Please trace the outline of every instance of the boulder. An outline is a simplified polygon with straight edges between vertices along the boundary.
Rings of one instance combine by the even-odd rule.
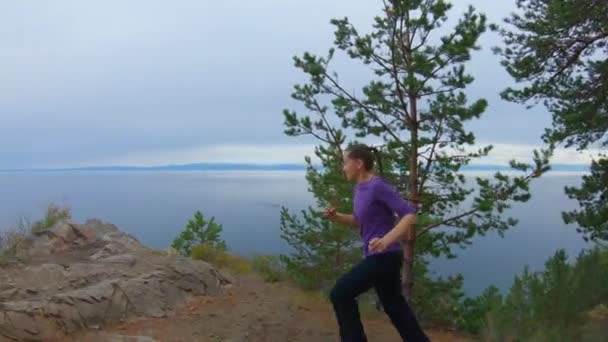
[[[24,265],[3,270],[0,288],[0,341],[42,341],[60,339],[84,330],[98,330],[109,324],[127,320],[150,317],[161,318],[172,314],[177,307],[197,295],[216,295],[230,281],[209,264],[180,256],[175,253],[167,253],[143,247],[136,238],[121,231],[113,225],[96,220],[90,220],[81,225],[70,221],[61,221],[49,229],[31,236],[27,245],[27,261]],[[116,341],[155,341],[145,336],[134,337],[113,335],[107,340]]]

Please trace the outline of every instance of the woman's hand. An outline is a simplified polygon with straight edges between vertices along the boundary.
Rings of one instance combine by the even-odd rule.
[[[349,214],[338,213],[334,207],[329,207],[321,214],[323,218],[341,224],[353,227],[359,227],[353,215]]]
[[[335,221],[338,215],[336,209],[332,207],[328,207],[323,214],[323,217],[326,219],[333,221]]]
[[[390,243],[387,239],[383,237],[384,238],[374,238],[370,240],[368,247],[369,251],[376,253],[380,253],[386,250],[390,244]]]
[[[379,247],[383,245],[388,246],[399,241],[404,240],[411,240],[415,233],[413,228],[416,223],[416,215],[410,214],[403,217],[392,230],[382,237],[382,243]],[[373,239],[370,243],[370,247],[371,246]],[[377,244],[381,242],[376,242]]]

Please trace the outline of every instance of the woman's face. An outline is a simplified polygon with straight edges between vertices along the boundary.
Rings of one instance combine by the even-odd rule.
[[[364,172],[364,164],[362,160],[358,159],[351,159],[348,152],[345,152],[343,159],[343,171],[347,180],[350,181],[355,181],[362,172]]]

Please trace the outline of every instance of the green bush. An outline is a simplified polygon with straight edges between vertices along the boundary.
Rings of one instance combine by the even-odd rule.
[[[31,228],[31,230],[35,233],[41,232],[50,228],[58,222],[64,220],[71,218],[71,210],[66,207],[61,207],[54,204],[51,204],[46,211],[45,217],[41,220],[34,222]]]
[[[494,289],[490,289],[478,298],[465,300],[461,309],[463,318],[460,327],[469,332],[475,334],[488,341],[501,341],[507,339],[531,341],[608,341],[608,329],[603,329],[608,321],[608,312],[604,318],[602,309],[608,302],[608,249],[596,248],[581,253],[574,264],[568,263],[568,256],[562,249],[548,260],[542,272],[531,272],[526,268],[522,274],[516,277],[508,293],[503,297]]]
[[[226,251],[226,243],[219,237],[223,229],[222,225],[215,223],[213,216],[208,222],[200,211],[197,211],[194,215],[194,217],[188,221],[186,228],[182,231],[178,237],[174,239],[172,246],[177,252],[184,256],[191,256],[193,246],[207,245],[211,248],[218,251]]]
[[[281,262],[279,257],[271,255],[256,255],[253,259],[253,270],[257,273],[261,275],[264,281],[272,283],[281,281],[285,279],[285,270]]]
[[[445,278],[433,278],[428,268],[428,262],[422,258],[418,258],[415,263],[414,268],[416,279],[414,287],[412,305],[420,321],[425,325],[429,326],[456,327],[458,323],[460,303],[464,295],[462,290],[463,280],[461,275]]]
[[[485,331],[485,340],[496,340],[499,336],[493,336],[496,330],[496,322],[495,317],[502,308],[503,298],[497,287],[492,286],[485,290],[483,294],[476,298],[465,298],[461,305],[458,320],[458,328],[473,335],[478,335]]]
[[[200,260],[208,262],[214,262],[217,258],[218,251],[211,246],[207,244],[201,244],[191,248],[191,257],[195,260]]]

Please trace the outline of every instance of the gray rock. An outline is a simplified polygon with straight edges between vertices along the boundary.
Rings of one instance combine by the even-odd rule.
[[[136,263],[137,259],[135,255],[131,254],[120,254],[122,255],[118,255],[110,256],[104,259],[99,260],[108,263],[112,263],[123,264],[127,265],[132,266]]]
[[[7,270],[2,276],[2,283],[0,294],[0,339],[37,341],[54,340],[88,330],[98,330],[111,323],[133,319],[149,317],[165,317],[194,295],[216,295],[229,281],[209,264],[145,248],[133,237],[120,231],[116,227],[97,220],[91,220],[82,226],[68,221],[60,222],[48,230],[31,237],[28,254],[31,258],[26,266]],[[108,341],[155,341],[147,336],[132,337],[108,334]]]
[[[91,260],[98,260],[110,257],[110,256],[122,254],[126,252],[128,250],[122,245],[117,243],[111,242],[109,242],[101,249],[90,257]]]

